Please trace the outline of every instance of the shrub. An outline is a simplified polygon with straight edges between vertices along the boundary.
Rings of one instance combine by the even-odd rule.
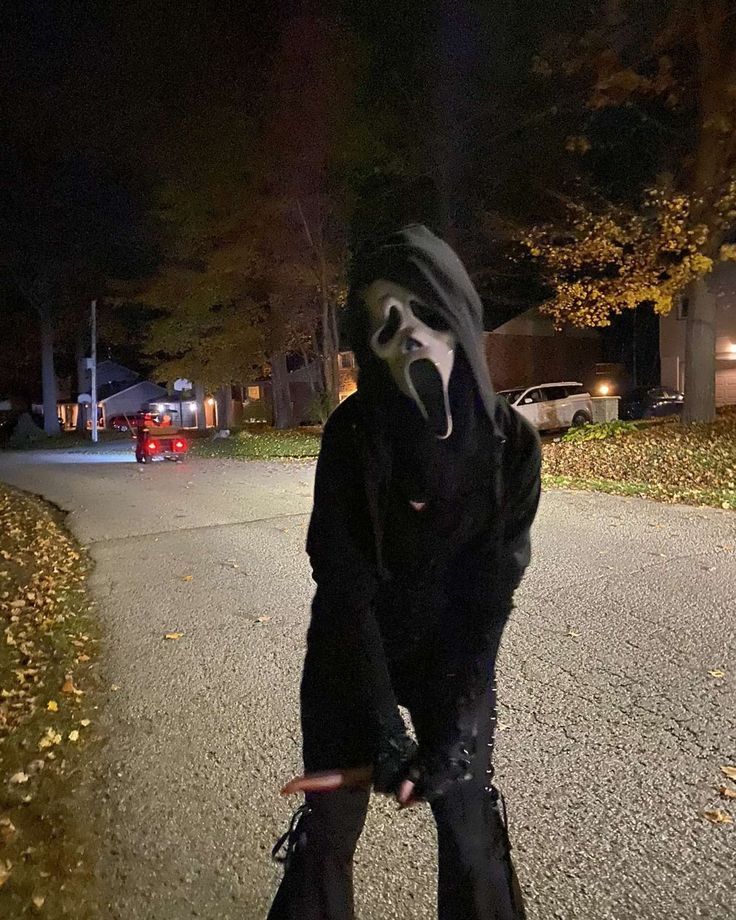
[[[576,443],[594,440],[602,440],[624,436],[638,430],[641,426],[637,423],[618,420],[614,420],[603,423],[589,424],[572,428],[560,439],[565,443]]]

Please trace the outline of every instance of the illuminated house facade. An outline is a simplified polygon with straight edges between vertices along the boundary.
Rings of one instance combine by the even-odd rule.
[[[716,296],[716,372],[715,389],[717,406],[736,404],[736,266],[732,263],[722,263],[713,271],[712,288]],[[660,319],[660,353],[662,385],[685,391],[686,387],[685,368],[685,334],[688,304],[687,299],[683,298],[675,309]]]

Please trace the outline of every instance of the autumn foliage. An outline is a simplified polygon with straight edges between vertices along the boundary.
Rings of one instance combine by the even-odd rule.
[[[660,187],[646,190],[641,208],[637,210],[611,205],[601,212],[571,201],[566,205],[569,221],[565,231],[549,224],[531,228],[522,240],[529,253],[543,264],[546,277],[555,294],[542,305],[541,310],[554,318],[559,328],[566,323],[580,327],[609,325],[611,316],[649,302],[657,314],[666,314],[691,282],[710,273],[714,260],[704,251],[710,240],[710,230],[704,223],[693,222],[693,201],[688,196]],[[736,183],[730,183],[717,204],[724,226],[736,218]],[[721,258],[732,258],[734,247],[722,246]]]

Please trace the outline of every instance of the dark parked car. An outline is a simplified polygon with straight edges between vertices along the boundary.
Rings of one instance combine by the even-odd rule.
[[[660,386],[651,388],[641,387],[634,389],[621,398],[619,406],[619,415],[621,419],[646,419],[682,413],[684,395],[675,389]]]

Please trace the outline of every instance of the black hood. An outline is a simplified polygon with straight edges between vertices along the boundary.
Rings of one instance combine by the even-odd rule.
[[[451,247],[424,226],[416,224],[407,227],[357,252],[351,266],[345,328],[359,366],[363,370],[375,360],[369,345],[370,330],[368,313],[362,299],[362,291],[376,279],[384,279],[400,285],[415,293],[429,306],[442,316],[456,336],[466,359],[482,403],[495,428],[496,396],[491,382],[485,355],[483,335],[483,308],[479,297],[462,263]],[[359,374],[359,391],[363,374]]]

